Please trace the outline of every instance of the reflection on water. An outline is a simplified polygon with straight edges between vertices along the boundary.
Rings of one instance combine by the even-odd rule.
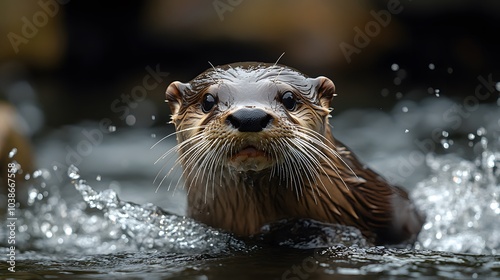
[[[409,188],[416,202],[427,214],[427,221],[414,248],[399,249],[367,246],[356,231],[345,227],[327,226],[308,221],[298,223],[305,231],[310,230],[322,236],[321,240],[284,240],[276,242],[286,247],[272,248],[236,238],[231,235],[161,209],[158,195],[167,206],[178,198],[165,194],[166,190],[154,192],[155,186],[129,176],[126,180],[132,188],[120,187],[112,179],[138,168],[123,166],[123,174],[115,174],[117,165],[103,163],[107,155],[86,159],[96,166],[82,164],[79,170],[91,169],[98,178],[94,183],[87,182],[90,175],[81,174],[77,167],[70,166],[63,178],[55,173],[64,171],[48,165],[32,174],[27,208],[18,212],[17,248],[21,251],[18,255],[17,277],[31,278],[32,273],[58,278],[84,276],[97,279],[123,275],[140,278],[199,277],[229,279],[247,274],[250,280],[256,277],[292,279],[326,279],[333,275],[363,275],[423,277],[427,275],[460,278],[500,277],[500,271],[500,182],[500,122],[500,113],[497,106],[484,107],[474,116],[469,117],[467,131],[455,131],[455,139],[443,124],[427,121],[433,116],[428,112],[442,112],[442,108],[435,108],[437,102],[416,104],[403,102],[397,106],[407,108],[388,115],[377,112],[348,112],[334,119],[334,132],[355,151],[359,151],[362,158],[391,179],[400,180]],[[434,143],[442,150],[425,151],[425,164],[413,167],[412,173],[402,174],[401,170],[388,168],[411,157],[414,146],[405,136],[412,133],[423,136],[436,126],[443,127],[439,142]],[[123,142],[131,137],[110,137],[111,147],[103,144],[102,151],[106,148],[130,147],[148,141],[135,139]],[[360,133],[369,137],[373,151],[360,142]],[[278,227],[290,231],[290,225],[277,223],[266,228],[271,232]],[[365,116],[364,127],[352,116]],[[128,192],[132,192],[129,202],[119,199]],[[421,176],[412,190],[410,179]],[[57,155],[42,152],[43,157],[51,158]],[[3,262],[0,266],[2,274],[7,266]],[[1,228],[0,232],[4,237],[7,229]],[[47,140],[58,143],[59,137]],[[445,100],[440,102],[441,106],[448,106]],[[135,152],[129,148],[129,156]],[[324,244],[332,245],[325,250]],[[155,169],[149,178],[154,178]],[[149,158],[151,164],[156,158]]]

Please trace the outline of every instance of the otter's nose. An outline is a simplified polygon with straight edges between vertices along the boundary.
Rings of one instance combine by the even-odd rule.
[[[260,109],[246,108],[242,108],[227,117],[227,122],[237,129],[241,132],[257,132],[261,131],[269,125],[272,120],[272,116],[268,114],[264,111]]]

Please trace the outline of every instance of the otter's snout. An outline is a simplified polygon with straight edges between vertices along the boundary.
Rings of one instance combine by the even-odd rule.
[[[249,108],[243,108],[236,111],[227,117],[226,122],[236,129],[241,132],[257,132],[261,131],[268,126],[271,121],[274,120],[272,116],[261,109]]]

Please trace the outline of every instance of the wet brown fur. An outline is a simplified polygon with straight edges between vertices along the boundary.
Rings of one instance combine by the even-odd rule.
[[[172,123],[176,125],[178,145],[179,160],[184,169],[183,173],[188,193],[188,215],[211,226],[227,230],[239,235],[250,235],[258,233],[263,225],[284,218],[309,218],[324,222],[343,224],[359,228],[368,239],[377,244],[390,244],[414,241],[423,224],[423,217],[414,207],[406,192],[398,187],[391,185],[372,170],[366,167],[341,143],[332,136],[328,121],[330,101],[335,94],[335,87],[331,80],[325,77],[311,78],[289,67],[259,63],[239,63],[209,69],[188,83],[174,82],[167,88],[166,97],[172,111]],[[226,120],[227,116],[242,107],[261,108],[273,116],[272,125],[260,132],[240,132],[229,126]],[[229,165],[230,157],[249,144],[265,152],[267,159],[259,170],[237,171]],[[297,110],[287,111],[280,102],[280,93],[290,90],[298,101]],[[205,114],[201,108],[202,98],[208,92],[219,98],[216,107]]]

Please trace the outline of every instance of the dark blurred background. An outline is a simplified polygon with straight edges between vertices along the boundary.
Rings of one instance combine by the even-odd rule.
[[[500,2],[495,0],[473,1],[414,1],[320,0],[298,1],[235,0],[131,1],[83,1],[51,0],[29,1],[1,0],[0,8],[0,98],[14,105],[24,118],[28,134],[36,137],[48,129],[89,120],[111,119],[115,127],[165,125],[170,114],[164,102],[164,91],[170,82],[176,80],[188,81],[209,67],[208,61],[216,65],[240,61],[274,62],[284,52],[280,62],[298,69],[310,76],[325,75],[336,83],[339,95],[332,104],[336,111],[367,107],[389,109],[400,99],[421,99],[435,94],[458,99],[474,94],[478,76],[492,75],[494,81],[500,81],[499,53],[500,15]],[[130,111],[135,119],[128,121],[111,105],[124,94],[129,95],[134,87],[142,85],[148,66],[170,74]],[[340,47],[343,42],[355,46],[356,26],[363,30],[374,20],[373,13],[388,9],[388,2],[402,11],[391,15],[390,22],[379,30],[359,52],[351,55],[349,64]],[[497,102],[498,93],[484,102]]]

